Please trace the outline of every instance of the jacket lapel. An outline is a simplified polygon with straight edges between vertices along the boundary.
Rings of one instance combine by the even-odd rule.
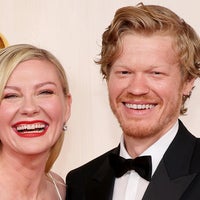
[[[191,171],[192,157],[193,157],[197,139],[189,133],[182,123],[179,121],[179,128],[178,132],[176,136],[163,157],[156,171],[153,176],[151,181],[143,197],[143,200],[156,200],[160,199],[164,200],[175,199],[180,199],[183,193],[189,185],[196,175],[200,168]],[[199,166],[199,163],[194,164]]]
[[[119,145],[118,147],[111,151],[106,155],[105,160],[102,164],[97,170],[95,174],[88,182],[86,188],[86,199],[89,200],[112,200],[113,190],[115,177],[112,169],[110,166],[109,160],[108,158],[110,153],[113,153],[118,154],[119,150]]]
[[[178,178],[172,179],[169,177],[164,163],[162,160],[161,162],[158,169],[155,174],[144,195],[142,200],[158,200],[163,199],[161,200],[177,199],[181,199],[181,196],[182,194],[191,182],[195,176],[197,174],[186,175],[188,176],[182,176]]]

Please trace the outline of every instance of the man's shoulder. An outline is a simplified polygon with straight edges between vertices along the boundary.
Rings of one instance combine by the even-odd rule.
[[[108,158],[111,153],[117,152],[118,148],[119,147],[117,147],[113,149],[108,151],[92,160],[81,166],[72,170],[68,173],[67,177],[76,176],[78,177],[83,176],[91,175],[93,171],[94,171],[100,167],[104,163],[108,162]]]

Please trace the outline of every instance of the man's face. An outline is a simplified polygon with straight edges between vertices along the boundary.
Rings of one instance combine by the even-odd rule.
[[[122,36],[122,53],[114,63],[111,68],[110,74],[107,82],[109,94],[110,105],[120,124],[125,135],[134,138],[147,138],[149,137],[158,138],[171,128],[178,118],[182,101],[182,96],[188,94],[193,85],[193,80],[184,82],[181,73],[176,54],[172,46],[173,39],[171,37],[162,35],[156,35],[148,36],[132,34]]]

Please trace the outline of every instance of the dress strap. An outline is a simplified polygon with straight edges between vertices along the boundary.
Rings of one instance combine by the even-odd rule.
[[[62,200],[62,198],[59,191],[58,187],[55,180],[54,179],[51,173],[48,173],[48,174],[52,180],[54,185],[59,198],[59,200]]]

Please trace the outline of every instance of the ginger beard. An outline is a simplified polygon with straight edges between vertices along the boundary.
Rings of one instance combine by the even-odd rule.
[[[163,102],[158,96],[156,99],[157,104],[152,109],[152,115],[145,118],[145,116],[143,117],[127,116],[124,110],[131,109],[126,107],[122,99],[130,99],[128,96],[128,98],[120,96],[116,99],[116,103],[112,100],[110,96],[109,97],[110,104],[111,108],[119,123],[123,131],[123,134],[129,137],[137,139],[142,139],[154,137],[160,137],[165,133],[171,128],[178,118],[182,101],[182,93],[180,88],[179,91],[175,97],[169,102]],[[141,109],[142,112],[145,109]],[[150,99],[149,97],[145,99]],[[146,98],[142,98],[143,100]]]

